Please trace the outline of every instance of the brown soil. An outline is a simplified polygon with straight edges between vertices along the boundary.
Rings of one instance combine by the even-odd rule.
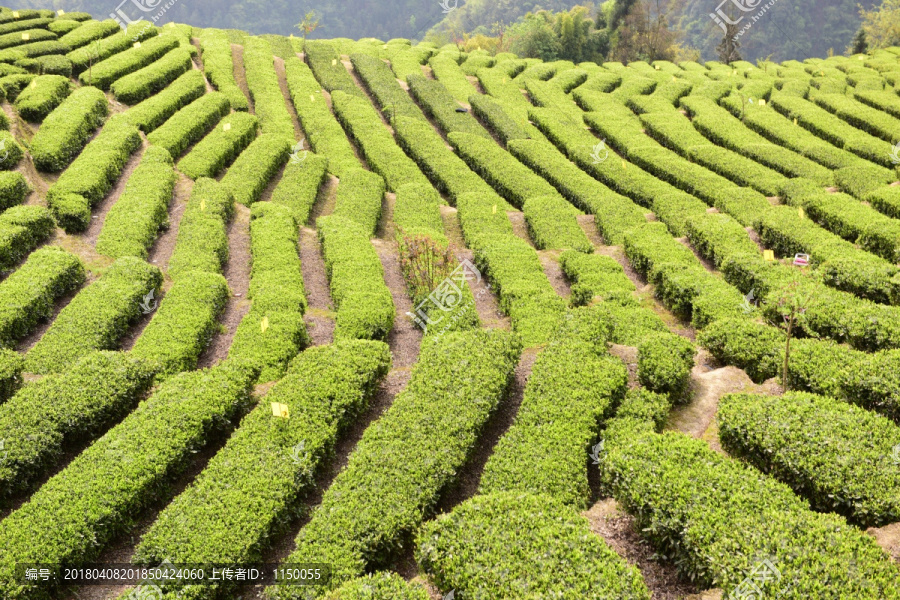
[[[759,247],[760,251],[766,249],[758,233],[751,227],[746,227],[745,229],[748,233],[748,235],[753,242]]]
[[[607,544],[630,564],[639,569],[654,600],[680,600],[688,595],[700,592],[693,584],[679,577],[675,565],[667,561],[659,561],[652,546],[641,537],[631,516],[621,511],[614,499],[603,499],[581,514],[588,519],[592,531],[605,540]]]
[[[638,356],[638,351],[636,347],[614,344],[610,344],[608,349],[609,353],[621,359],[627,368],[628,374],[628,385],[629,389],[634,389],[640,387],[637,374]]]
[[[400,368],[411,367],[416,361],[423,334],[421,330],[405,313],[413,311],[413,305],[407,294],[406,284],[400,271],[399,260],[395,243],[374,239],[372,243],[378,253],[384,272],[384,280],[391,293],[395,308],[395,318],[393,327],[388,336],[388,343],[391,349],[394,369]]]
[[[316,232],[312,229],[305,227],[300,230],[300,257],[305,290],[308,303],[308,309],[304,317],[313,345],[324,345],[332,342],[335,323],[332,303],[327,279],[325,266],[317,238]]]
[[[900,562],[900,522],[878,528],[868,528],[866,532],[873,536],[880,547],[891,556],[895,563]]]
[[[235,44],[231,44],[232,52],[234,76],[237,85],[245,95],[248,101],[250,114],[255,114],[255,110],[251,95],[247,84],[243,58],[243,46]]]
[[[301,139],[305,137],[290,95],[289,89],[286,80],[285,62],[281,57],[274,56],[274,66],[278,79],[279,86],[282,92],[287,110],[291,117],[293,123],[295,135],[295,139]]]
[[[605,245],[602,236],[596,227],[595,216],[591,214],[586,214],[582,215],[576,215],[576,220],[581,228],[584,232],[593,246],[596,248]]]
[[[308,223],[314,227],[318,217],[327,216],[333,213],[335,207],[337,190],[339,183],[339,179],[333,175],[329,174],[318,192],[317,198],[311,211]]]
[[[687,237],[682,237],[680,238],[676,238],[678,242],[687,248],[690,249],[695,256],[708,272],[716,273],[716,268],[713,262],[702,256],[690,242]]]
[[[381,214],[376,229],[376,237],[383,240],[394,240],[396,235],[395,226],[393,219],[394,208],[396,201],[396,194],[392,192],[386,192],[382,199],[382,205]]]
[[[500,307],[499,300],[486,277],[482,276],[481,282],[467,281],[474,297],[476,310],[482,327],[487,328],[497,328],[507,330],[512,329],[509,317],[505,316]],[[460,249],[455,252],[460,261],[467,259],[474,264],[474,256],[472,251],[467,249]]]
[[[17,350],[24,355],[36,344],[53,323],[63,308],[65,308],[84,287],[77,289],[59,300],[54,307],[52,315],[46,320],[40,321],[30,334],[21,340],[17,346]],[[89,277],[88,281],[85,286],[93,279]]]
[[[561,297],[567,299],[571,296],[571,285],[563,272],[559,262],[559,257],[560,251],[550,250],[548,251],[539,251],[538,253],[544,272],[557,294]]]
[[[107,214],[122,194],[133,172],[140,162],[144,151],[150,145],[142,138],[142,147],[130,157],[118,179],[115,185],[105,197],[91,209],[93,213],[90,224],[83,234],[83,239],[88,242],[91,246],[95,246]]]
[[[250,243],[249,226],[250,210],[241,204],[235,203],[235,215],[229,226],[228,234],[229,244],[229,259],[223,271],[231,293],[220,321],[221,330],[214,336],[209,346],[199,358],[198,369],[211,366],[226,358],[235,332],[241,320],[249,310],[250,303],[247,299],[250,274]]]
[[[181,220],[193,187],[194,181],[179,172],[168,212],[169,223],[167,228],[160,234],[149,251],[148,260],[151,264],[167,269],[169,261],[173,253]]]
[[[456,208],[450,206],[442,205],[440,209],[444,232],[452,247],[459,249],[465,248],[465,242],[461,227],[458,220],[458,212]]]
[[[207,94],[217,90],[209,82],[205,75],[199,39],[195,38],[191,38],[191,44],[196,48],[198,52],[193,58],[193,68],[200,71],[204,76],[204,80]]]
[[[517,211],[507,211],[506,213],[512,225],[513,231],[516,235],[527,242],[531,246],[534,248],[535,246],[530,236],[525,218],[523,212]]]

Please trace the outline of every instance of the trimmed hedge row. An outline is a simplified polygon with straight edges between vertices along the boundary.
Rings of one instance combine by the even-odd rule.
[[[0,50],[0,62],[17,62],[22,59],[27,58],[35,58],[47,55],[56,54],[65,54],[71,51],[71,48],[57,40],[46,40],[21,45],[4,50]]]
[[[704,588],[718,587],[731,596],[746,588],[745,579],[763,568],[758,561],[766,555],[781,577],[753,578],[763,593],[790,600],[814,597],[835,600],[848,594],[860,599],[884,599],[900,597],[900,574],[870,536],[850,526],[840,516],[816,514],[786,486],[741,463],[712,451],[706,442],[673,432],[658,434],[631,426],[608,431],[600,468],[604,483],[624,509],[636,517],[636,526],[648,536],[655,547],[674,559],[681,572]]]
[[[339,588],[330,592],[325,596],[323,600],[357,600],[364,597],[370,600],[429,600],[428,590],[417,583],[409,583],[397,574],[389,572],[378,572],[350,580]]]
[[[0,161],[0,170],[14,170],[25,154],[25,151],[18,142],[13,134],[8,131],[0,131],[0,150],[3,154]],[[7,191],[11,191],[10,188],[12,179],[6,182]]]
[[[897,180],[897,173],[875,165],[866,165],[862,165],[841,168],[834,172],[835,184],[844,191],[859,199],[864,198],[866,194],[879,188],[886,184],[890,184]]]
[[[101,62],[134,46],[134,42],[142,42],[159,34],[158,30],[148,21],[137,21],[128,25],[127,29],[93,43],[85,45],[66,54],[66,58],[72,61],[72,70],[75,74],[92,69]]]
[[[65,100],[71,91],[69,79],[61,75],[41,75],[34,78],[30,83],[17,97],[14,105],[17,111],[24,120],[31,122],[40,122]]]
[[[15,394],[19,389],[23,383],[22,372],[24,365],[24,359],[20,354],[13,350],[7,349],[0,349],[0,403],[4,402]]]
[[[190,152],[178,161],[177,168],[192,180],[201,177],[215,177],[225,168],[231,164],[257,136],[258,121],[255,116],[245,113],[234,113],[221,119],[214,129],[193,147]]]
[[[85,269],[77,257],[61,248],[53,246],[47,246],[33,252],[25,263],[0,284],[0,346],[10,348],[30,333],[40,320],[49,319],[52,315],[55,302],[76,289],[85,281]]]
[[[591,530],[587,520],[568,507],[547,496],[515,492],[475,496],[425,525],[417,536],[416,560],[440,588],[457,590],[464,598],[491,598],[497,600],[512,600],[518,598],[558,598],[562,600],[577,600],[585,598],[615,598],[625,600],[648,600],[651,596],[638,569],[630,565]]]
[[[384,180],[377,174],[361,169],[357,169],[348,172],[342,179],[337,189],[335,206],[333,214],[354,222],[360,225],[369,236],[374,235],[381,215],[385,189]]]
[[[6,504],[12,498],[31,490],[41,477],[54,468],[62,459],[65,448],[75,442],[91,440],[101,435],[113,424],[131,411],[151,386],[155,370],[150,363],[118,352],[95,352],[86,355],[64,373],[47,376],[26,386],[0,408],[0,438],[7,439],[9,456],[0,465],[0,503]]]
[[[396,396],[390,408],[365,431],[344,468],[326,492],[312,519],[298,534],[296,550],[285,559],[285,563],[324,562],[332,567],[332,577],[328,587],[332,589],[353,578],[364,574],[369,564],[382,562],[402,549],[407,536],[415,530],[434,507],[442,492],[470,456],[485,425],[505,394],[521,349],[514,336],[499,329],[471,332],[454,332],[424,342],[407,387]],[[275,599],[300,598],[304,591],[294,586],[273,586],[267,590]]]
[[[9,271],[54,233],[55,225],[51,212],[43,207],[35,205],[15,206],[5,209],[0,215],[0,271]],[[2,190],[5,179],[11,178],[23,186],[26,186],[23,176],[19,172],[9,173],[0,173],[0,190]],[[22,192],[19,203],[27,191],[26,187]]]
[[[751,129],[712,100],[704,97],[691,95],[681,99],[681,106],[687,109],[692,116],[692,125],[710,140],[746,156],[789,177],[805,177],[813,180],[822,186],[832,185],[833,178],[829,169],[789,149],[771,143],[765,138]]]
[[[399,117],[393,122],[397,142],[434,184],[437,189],[447,194],[455,202],[460,195],[467,193],[476,193],[488,201],[498,206],[498,210],[515,210],[502,198],[480,177],[469,168],[464,161],[452,152],[448,152],[446,144],[440,135],[436,133],[431,125],[420,120]]]
[[[429,59],[428,63],[435,77],[457,102],[466,103],[469,97],[477,91],[466,76],[453,52],[439,52]]]
[[[420,44],[414,48],[400,49],[392,52],[389,56],[390,66],[395,77],[405,82],[408,75],[422,72],[422,66],[434,52],[430,49]]]
[[[234,77],[234,67],[231,44],[227,35],[223,30],[209,29],[203,29],[199,37],[204,72],[212,85],[228,100],[230,107],[237,111],[249,111],[249,101],[237,84]]]
[[[10,102],[14,102],[20,92],[38,76],[34,74],[25,74],[16,72],[11,74],[0,77],[0,90],[5,98]],[[4,112],[3,118],[5,122],[8,120]],[[8,129],[8,125],[5,127]]]
[[[259,119],[261,133],[280,135],[282,138],[294,142],[294,129],[293,122],[285,104],[285,99],[281,91],[274,65],[271,45],[265,40],[255,37],[246,37],[243,46],[243,58],[248,89],[253,102],[254,112]]]
[[[101,21],[96,21],[92,20],[80,25],[76,28],[69,31],[60,37],[60,42],[68,46],[74,50],[96,41],[113,35],[119,32],[120,28],[117,22],[112,19],[108,19]]]
[[[506,145],[513,140],[528,139],[529,135],[525,131],[503,108],[493,97],[483,94],[472,94],[468,100],[473,112],[485,125],[495,135]]]
[[[441,82],[426,78],[422,73],[408,76],[410,94],[422,107],[425,114],[434,119],[443,132],[447,133],[456,132],[475,135],[490,140],[490,135],[469,112],[457,112],[459,106]]]
[[[157,381],[163,380],[177,373],[195,369],[200,356],[219,327],[217,319],[224,308],[229,297],[227,282],[222,275],[195,271],[186,276],[179,278],[166,293],[157,311],[135,342],[130,354],[154,364]]]
[[[237,158],[220,182],[231,192],[237,202],[248,206],[258,201],[270,181],[286,163],[290,157],[291,147],[287,137],[281,134],[267,134],[263,133],[249,144],[246,148]]]
[[[550,143],[542,140],[532,140],[518,139],[508,143],[507,147],[510,153],[554,186],[560,194],[580,209],[595,216],[595,224],[603,237],[610,245],[621,245],[624,232],[631,227],[645,223],[645,210],[636,205],[627,198],[613,191],[571,162]]]
[[[104,93],[95,87],[84,86],[76,90],[46,117],[42,126],[34,136],[31,142],[30,150],[36,169],[47,172],[60,172],[77,156],[93,133],[108,113],[108,102]]]
[[[557,194],[550,196],[534,196],[527,199],[522,207],[530,237],[538,249],[565,249],[569,248],[588,253],[593,252],[593,245],[587,237],[572,214],[572,206]]]
[[[440,209],[442,201],[438,193],[433,187],[414,184],[408,184],[398,191],[393,210],[392,219],[395,226],[395,237],[402,246],[402,236],[425,236],[445,247],[449,244],[445,234]]]
[[[168,221],[168,211],[177,178],[175,174],[171,157],[163,148],[151,146],[144,153],[139,164],[128,179],[123,193],[107,214],[96,244],[97,252],[115,258],[130,256],[146,259],[160,229],[166,226]]]
[[[183,275],[188,276],[193,270],[211,273],[221,273],[229,255],[227,231],[226,227],[234,212],[234,199],[231,193],[217,181],[207,178],[200,178],[195,183],[181,220],[174,250],[168,265],[168,275],[177,281]]]
[[[139,130],[122,118],[109,120],[98,135],[90,142],[54,184],[50,188],[47,194],[48,205],[53,212],[59,225],[68,233],[83,231],[90,224],[91,208],[103,199],[112,188],[130,157],[141,145]]]
[[[335,215],[317,219],[318,237],[321,243],[333,301],[337,309],[335,339],[385,339],[394,324],[395,311],[393,300],[383,278],[383,267],[376,251],[369,241],[370,233],[359,224],[344,217]]]
[[[330,93],[341,91],[347,94],[367,101],[365,93],[357,87],[352,77],[343,64],[340,57],[333,47],[327,41],[315,41],[307,40],[305,44],[304,54],[306,62],[320,85]]]
[[[398,147],[391,134],[382,122],[374,108],[368,100],[348,95],[340,91],[335,91],[332,95],[333,107],[337,117],[349,135],[357,144],[373,171],[384,177],[389,191],[395,191],[406,183],[420,183],[427,184],[427,180],[415,163]]]
[[[315,475],[333,451],[339,434],[366,408],[391,363],[389,348],[382,342],[352,340],[306,350],[292,361],[289,373],[270,390],[263,401],[242,420],[237,430],[196,479],[193,484],[164,509],[142,539],[135,553],[135,563],[154,565],[166,559],[180,563],[248,563],[260,560],[271,539],[286,528],[299,504],[302,493],[313,490]],[[269,402],[284,403],[290,408],[290,418],[282,422],[272,417]],[[194,586],[183,591],[192,598],[210,597],[217,591],[215,586]],[[233,485],[234,468],[242,469],[242,485]]]
[[[252,307],[238,326],[229,350],[229,358],[236,358],[258,366],[261,370],[256,381],[262,383],[277,380],[282,376],[285,364],[301,350],[311,344],[302,314],[283,311],[265,313]]]
[[[588,449],[596,440],[600,424],[613,413],[624,397],[627,387],[627,370],[621,360],[605,353],[606,342],[611,331],[608,314],[600,310],[583,308],[568,315],[572,320],[580,320],[587,334],[571,336],[568,328],[564,326],[560,335],[538,355],[525,389],[523,400],[514,422],[499,440],[485,466],[479,485],[479,493],[516,492],[549,496],[562,503],[584,510],[591,503],[587,474]]]
[[[586,254],[573,250],[567,250],[560,255],[560,265],[567,278],[573,282],[570,302],[572,306],[584,306],[590,304],[593,299],[598,297],[602,300],[614,300],[620,302],[627,302],[637,288],[625,274],[621,265],[612,257],[596,254]]]
[[[814,103],[834,114],[855,127],[893,144],[899,140],[897,131],[900,126],[900,119],[867,105],[844,94],[836,94],[820,93],[810,98]]]
[[[900,218],[900,187],[890,186],[886,187],[879,187],[865,195],[862,199],[867,202],[877,210],[886,215],[895,219]]]
[[[885,525],[900,520],[900,467],[892,457],[892,451],[900,442],[900,428],[887,419],[863,409],[837,400],[804,393],[790,393],[778,397],[747,394],[727,394],[720,402],[717,418],[722,446],[733,456],[741,458],[790,486],[799,494],[809,499],[813,508],[825,512],[835,512],[864,527]]]
[[[127,119],[146,133],[150,133],[165,122],[180,109],[202,96],[206,93],[205,80],[201,71],[195,70],[188,70],[163,90],[126,111]]]
[[[87,71],[83,71],[79,76],[79,81],[84,85],[93,85],[107,92],[115,81],[127,75],[137,71],[157,60],[178,46],[178,38],[172,35],[157,35],[143,42],[135,42],[134,47],[109,57],[95,64]]]
[[[641,385],[652,392],[667,395],[673,404],[684,403],[690,400],[691,371],[694,365],[694,356],[696,351],[693,344],[687,339],[672,333],[666,332],[648,335],[638,346],[638,356],[637,375]]]
[[[192,66],[191,54],[186,50],[176,47],[148,65],[118,79],[111,84],[110,90],[120,102],[131,105],[136,104],[154,95],[159,92],[186,72],[190,70]]]
[[[46,600],[54,593],[52,588],[22,581],[15,573],[16,564],[46,560],[63,568],[78,566],[97,558],[111,540],[129,530],[137,518],[166,492],[169,483],[214,436],[222,434],[232,420],[249,405],[254,373],[252,368],[227,361],[211,369],[181,374],[169,379],[151,397],[46,483],[20,508],[0,522],[0,542],[5,550],[0,560],[0,593],[11,600]],[[85,535],[71,535],[78,530]]]
[[[422,112],[404,89],[399,86],[389,66],[379,58],[365,54],[354,53],[349,56],[355,71],[377,103],[378,107],[389,121],[393,121],[396,116],[424,119]]]
[[[5,34],[20,31],[45,27],[54,22],[55,18],[40,17],[35,15],[33,16],[26,16],[22,17],[18,20],[8,21],[2,21],[2,17],[0,17],[0,34]]]
[[[57,40],[58,36],[54,33],[45,29],[30,29],[26,30],[0,35],[0,49],[4,49],[22,45],[28,42],[36,42],[52,40]]]
[[[273,191],[271,198],[271,203],[281,205],[290,209],[299,227],[306,224],[320,188],[326,177],[330,159],[308,153],[302,161],[289,161],[285,167],[280,180]]]
[[[114,349],[132,322],[142,313],[141,304],[151,291],[158,291],[162,282],[162,274],[158,268],[133,257],[124,257],[119,259],[98,279],[82,290],[59,314],[45,334],[31,349],[26,356],[26,369],[30,372],[40,374],[64,372],[76,361],[92,351]]]
[[[342,128],[329,108],[321,88],[307,65],[295,56],[285,60],[286,79],[292,101],[302,127],[312,149],[321,156],[328,157],[328,171],[339,177],[349,169],[359,168],[360,163]]]
[[[160,146],[166,149],[174,159],[178,159],[190,145],[200,140],[222,119],[231,111],[228,99],[223,93],[213,92],[201,96],[179,110],[162,125],[147,135],[147,139],[151,144]]]

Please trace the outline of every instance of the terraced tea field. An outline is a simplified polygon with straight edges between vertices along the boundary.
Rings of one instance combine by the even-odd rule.
[[[0,13],[0,471],[0,596],[3,600],[152,598],[466,600],[750,598],[890,600],[900,595],[900,49],[781,63],[550,63],[394,40],[303,40],[209,29],[92,20],[88,14],[4,9]],[[203,567],[207,581],[142,576],[93,585],[83,566]],[[264,565],[282,579],[307,567],[328,575],[311,585],[239,581],[238,568]]]

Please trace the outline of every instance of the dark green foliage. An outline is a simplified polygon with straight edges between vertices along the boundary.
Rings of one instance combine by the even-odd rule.
[[[182,48],[174,48],[154,62],[118,79],[110,86],[110,90],[120,102],[131,105],[151,97],[159,92],[191,68],[192,63],[190,53]]]
[[[235,201],[248,206],[257,201],[271,180],[290,158],[291,148],[287,138],[281,134],[268,134],[264,133],[251,142],[235,161],[221,181],[222,185],[228,189],[233,194]]]
[[[251,143],[256,138],[258,121],[255,116],[245,113],[234,113],[223,118],[212,131],[193,147],[189,153],[178,161],[176,168],[192,179],[196,179],[200,177],[215,177],[235,160]]]
[[[36,167],[41,171],[56,172],[63,170],[77,155],[108,113],[108,102],[102,91],[93,87],[85,86],[76,90],[51,113],[46,118],[43,125],[32,139],[30,150]]]
[[[34,205],[27,206],[13,206],[0,213],[0,271],[6,271],[10,270],[23,259],[28,256],[30,252],[52,235],[55,227],[53,217],[50,211],[43,207]],[[5,173],[0,173],[0,192],[7,180],[12,179],[16,185],[23,188],[19,196],[20,203],[27,192],[24,179],[20,173]]]
[[[218,182],[208,178],[200,178],[195,183],[180,223],[176,243],[168,268],[168,275],[176,280],[182,276],[189,277],[192,271],[202,271],[212,273],[220,273],[228,258],[228,240],[226,227],[234,212],[234,199],[231,193]]]
[[[675,403],[687,401],[692,368],[694,364],[695,348],[689,340],[674,334],[662,333],[649,336],[638,346],[638,379],[643,386],[651,391],[669,395]]]
[[[230,113],[230,107],[227,97],[220,93],[216,92],[203,95],[179,110],[161,126],[148,134],[147,138],[150,143],[165,148],[176,161],[192,143],[198,142],[202,138],[224,117]]]

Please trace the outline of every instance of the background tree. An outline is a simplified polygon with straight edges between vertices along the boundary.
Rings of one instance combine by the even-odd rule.
[[[870,49],[883,48],[900,44],[900,0],[883,0],[879,6],[867,10],[861,6],[859,10],[859,15],[862,20],[862,25],[854,40],[853,53],[864,52]],[[865,44],[865,49],[859,49]]]
[[[717,55],[719,61],[728,64],[742,59],[739,52],[740,43],[736,37],[739,30],[738,25],[725,23],[726,31],[720,43],[716,48]]]
[[[294,27],[298,28],[303,34],[303,47],[305,53],[307,37],[319,27],[319,21],[314,11],[309,11],[304,16],[303,20]]]

